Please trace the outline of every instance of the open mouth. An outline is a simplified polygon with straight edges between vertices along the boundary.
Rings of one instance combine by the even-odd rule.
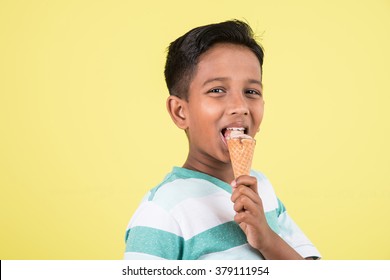
[[[227,144],[226,140],[230,137],[231,134],[241,133],[242,134],[247,134],[248,132],[248,128],[242,127],[226,127],[228,128],[223,128],[221,131],[221,136],[224,143]]]

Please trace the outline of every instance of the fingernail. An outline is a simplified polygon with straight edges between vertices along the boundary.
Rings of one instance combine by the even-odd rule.
[[[234,180],[231,182],[231,185],[234,189],[236,186],[236,180]]]

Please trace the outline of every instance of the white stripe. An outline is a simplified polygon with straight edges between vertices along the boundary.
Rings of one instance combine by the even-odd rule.
[[[184,239],[187,240],[200,233],[209,229],[234,220],[235,213],[231,199],[231,194],[220,188],[216,188],[213,184],[211,184],[213,192],[208,191],[210,194],[206,196],[195,195],[194,197],[187,196],[187,199],[182,198],[180,203],[177,204],[171,211],[172,215],[180,225]],[[275,210],[278,206],[277,199],[270,183],[266,180],[259,178],[262,181],[259,181],[259,193],[264,203],[263,207],[266,212]],[[197,187],[204,186],[211,183],[201,180],[203,185],[198,184],[201,182],[196,182]],[[197,192],[199,193],[206,194],[205,189]],[[186,180],[187,184],[191,180]],[[206,187],[210,190],[210,185]]]
[[[133,216],[128,227],[142,226],[149,227],[170,232],[183,237],[187,240],[200,233],[207,230],[227,222],[233,221],[235,213],[231,199],[231,194],[207,181],[199,179],[178,179],[160,188],[152,201],[144,201],[137,210]],[[277,206],[277,201],[271,185],[268,181],[259,176],[259,193],[264,203],[263,208],[267,211],[274,210]],[[285,238],[290,239],[286,235]]]
[[[162,207],[168,210],[170,210],[180,203],[184,200],[188,199],[189,197],[194,198],[206,196],[221,191],[221,188],[210,182],[202,179],[196,179],[193,178],[189,179],[177,179],[162,186],[157,190],[154,196],[153,200]]]
[[[256,172],[254,172],[250,175],[254,175],[257,179],[258,183],[258,192],[260,197],[261,197],[263,205],[263,208],[265,212],[269,212],[274,210],[278,207],[278,203],[276,195],[273,188],[271,184],[264,176],[260,176],[260,174]]]
[[[127,228],[133,228],[139,226],[149,227],[170,232],[179,236],[182,236],[182,234],[179,226],[169,213],[164,209],[163,209],[158,205],[151,201],[147,201],[142,203],[133,216]]]
[[[319,251],[315,248],[307,237],[290,217],[286,211],[279,216],[278,221],[281,231],[280,236],[304,258],[309,257],[321,257]]]
[[[184,239],[187,240],[200,233],[207,230],[222,224],[233,220],[235,213],[233,209],[233,204],[230,199],[230,194],[226,192],[222,191],[220,193],[200,198],[187,199],[175,207],[172,212],[175,219],[179,223],[182,230]]]
[[[231,248],[227,250],[208,254],[204,255],[199,258],[199,260],[230,260],[234,259],[247,260],[257,260],[264,259],[260,253],[249,245],[250,244],[245,244],[243,245]]]
[[[176,205],[189,198],[194,198],[208,196],[212,194],[222,192],[228,194],[225,190],[208,181],[203,179],[190,178],[188,179],[177,179],[162,186],[158,189],[153,200],[162,207],[169,210],[176,206]],[[272,211],[278,207],[276,195],[272,186],[268,179],[258,172],[252,172],[251,175],[256,177],[258,182],[258,193],[262,199],[265,212]]]

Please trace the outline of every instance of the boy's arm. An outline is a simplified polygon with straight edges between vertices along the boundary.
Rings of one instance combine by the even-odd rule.
[[[289,245],[277,234],[273,230],[269,228],[269,232],[268,236],[264,238],[264,242],[262,242],[262,247],[257,248],[261,253],[265,259],[275,259],[280,260],[284,259],[289,260],[303,260],[302,256],[300,255]]]
[[[266,220],[261,199],[259,196],[257,189],[257,181],[255,177],[247,176],[244,175],[239,177],[232,182],[233,191],[232,196],[232,200],[234,204],[234,210],[236,211],[235,220],[240,226],[247,236],[248,242],[252,247],[260,251],[265,259],[303,259],[301,255],[299,254],[277,234],[270,228]]]

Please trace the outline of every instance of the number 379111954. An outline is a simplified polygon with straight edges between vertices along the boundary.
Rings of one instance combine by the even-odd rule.
[[[245,276],[254,275],[268,275],[269,271],[268,267],[216,267],[215,274],[218,275],[241,275]]]

